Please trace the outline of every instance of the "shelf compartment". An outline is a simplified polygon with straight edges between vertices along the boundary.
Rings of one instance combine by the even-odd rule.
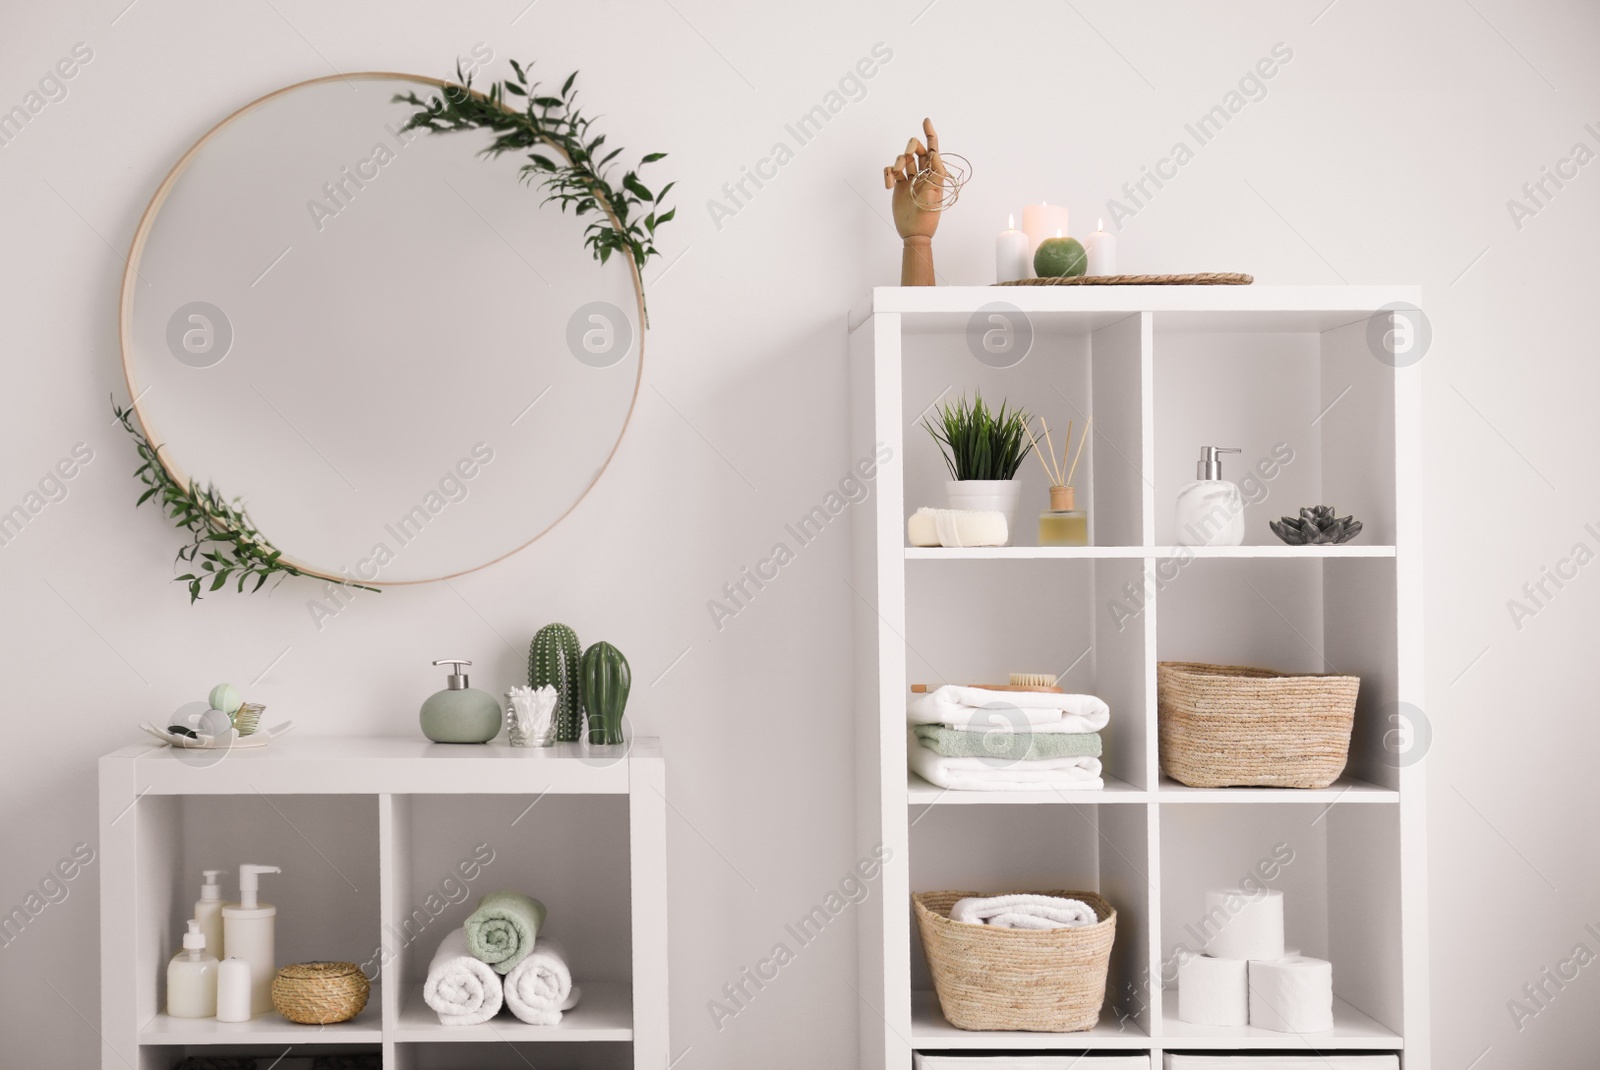
[[[1050,1033],[1015,1031],[968,1031],[952,1026],[942,1015],[935,992],[929,990],[916,990],[912,996],[911,1041],[916,1050],[1043,1050],[1103,1048],[1108,1049],[1148,1049],[1152,1042],[1132,1017],[1121,1021],[1109,1005],[1104,1009],[1099,1024],[1090,1030],[1070,1033]]]
[[[1279,1049],[1297,1051],[1322,1051],[1359,1049],[1402,1050],[1404,1040],[1396,1033],[1336,996],[1334,1002],[1334,1029],[1328,1032],[1305,1034],[1278,1032],[1250,1026],[1224,1027],[1194,1025],[1177,1019],[1176,998],[1166,1000],[1159,1042],[1167,1048],[1201,1049]]]
[[[627,1042],[633,1038],[630,986],[624,981],[587,981],[580,979],[576,982],[582,990],[582,999],[577,1007],[565,1013],[561,1022],[553,1026],[533,1026],[522,1022],[505,1011],[487,1023],[473,1026],[448,1026],[441,1023],[436,1013],[426,1005],[419,989],[408,993],[389,1038],[399,1042],[454,1043],[492,1042],[496,1043]]]
[[[1207,891],[1256,886],[1278,890],[1284,896],[1286,948],[1332,962],[1334,996],[1348,1005],[1335,1016],[1345,1047],[1397,1045],[1397,1032],[1389,1024],[1401,1022],[1400,807],[1367,805],[1287,806],[1228,800],[1215,805],[1169,807],[1162,810],[1160,837],[1160,974],[1167,989],[1163,998],[1164,1044],[1189,1045],[1188,1036],[1211,1037],[1214,1046],[1284,1047],[1293,1036],[1264,1030],[1208,1030],[1175,1024],[1177,964],[1185,954],[1200,954],[1225,919],[1208,915],[1204,901]],[[1320,1035],[1305,1039],[1312,1049],[1322,1045]],[[1174,1029],[1184,1038],[1181,1042],[1170,1039]]]
[[[214,1018],[200,1019],[174,1018],[164,1013],[158,1014],[139,1031],[139,1043],[157,1045],[226,1045],[269,1044],[273,1045],[378,1044],[382,1039],[378,994],[375,990],[361,1014],[351,1021],[322,1026],[300,1025],[285,1020],[274,1011],[261,1015],[247,1022],[223,1023]]]
[[[971,890],[985,895],[1048,889],[1080,890],[1098,893],[1117,910],[1116,934],[1111,953],[1103,1014],[1129,1035],[1141,1035],[1152,1026],[1145,983],[1150,959],[1150,914],[1154,889],[1148,861],[1150,854],[1149,811],[1141,806],[1079,804],[1025,807],[997,815],[969,806],[932,806],[913,816],[910,831],[909,881],[912,891]],[[911,989],[932,991],[933,983],[915,921],[911,916]],[[970,1032],[965,1036],[988,1036],[993,1034]],[[1035,1034],[1044,1038],[1069,1034]]]
[[[1144,564],[1136,559],[1077,560],[1048,568],[1000,567],[978,559],[961,566],[917,566],[906,571],[906,660],[910,683],[1006,681],[1011,672],[1052,672],[1066,691],[1100,696],[1111,708],[1110,722],[1102,732],[1104,776],[1128,789],[1140,790],[1150,783],[1154,762],[1148,715],[1151,675],[1145,671],[1149,630],[1141,619],[1118,619],[1105,606],[1129,587],[1136,589],[1144,582]],[[1004,621],[1005,627],[987,626],[991,621]]]

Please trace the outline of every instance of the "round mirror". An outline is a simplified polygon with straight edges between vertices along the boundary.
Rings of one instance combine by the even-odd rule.
[[[293,86],[249,104],[213,129],[179,161],[153,198],[136,235],[122,292],[121,331],[125,372],[138,417],[171,473],[242,500],[257,528],[299,567],[326,577],[381,584],[435,581],[490,564],[536,539],[577,505],[612,457],[631,412],[642,368],[642,299],[638,274],[626,254],[600,264],[584,244],[584,219],[542,203],[543,192],[519,181],[517,157],[487,158],[488,133],[402,131],[416,107],[394,99],[409,92],[427,100],[446,89],[437,80],[396,74],[334,76]]]

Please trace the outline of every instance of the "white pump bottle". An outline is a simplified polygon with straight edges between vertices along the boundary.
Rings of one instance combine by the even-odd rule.
[[[259,873],[282,873],[280,867],[250,864],[239,866],[240,902],[222,907],[223,944],[230,958],[237,958],[248,963],[250,971],[251,1014],[261,1014],[272,1011],[271,987],[275,972],[275,920],[277,911],[274,905],[258,902]]]
[[[200,897],[195,903],[193,918],[197,920],[204,936],[206,953],[220,960],[224,957],[221,887],[216,878],[226,871],[220,870],[204,870],[205,883],[201,886]]]
[[[206,1018],[214,1016],[217,1010],[217,960],[206,952],[204,936],[197,921],[190,918],[182,943],[184,948],[169,963],[167,971],[167,1013],[173,1018]]]

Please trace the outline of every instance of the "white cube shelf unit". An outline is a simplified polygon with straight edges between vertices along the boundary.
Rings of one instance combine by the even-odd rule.
[[[1403,747],[1411,724],[1400,711],[1423,708],[1419,367],[1396,368],[1376,357],[1368,332],[1391,325],[1389,306],[1420,304],[1417,287],[1175,287],[879,288],[850,315],[852,462],[887,448],[872,501],[853,514],[860,840],[889,848],[882,895],[861,924],[862,1066],[901,1068],[915,1051],[1125,1052],[1210,1051],[1396,1052],[1409,1070],[1429,1067],[1423,769]],[[1120,911],[1103,1021],[1086,1033],[965,1032],[942,1018],[910,912],[912,890],[1076,888],[1100,892]],[[1157,661],[1188,660],[1360,675],[1363,681],[1345,776],[1328,790],[1190,789],[1162,775],[1158,758]],[[1105,737],[1104,792],[946,792],[907,772],[905,707],[909,684],[1004,680],[1010,671],[1060,673],[1063,687],[1105,697],[1114,712]],[[1075,481],[1095,546],[1037,547],[1035,517],[1047,507],[1047,479],[1035,459],[1026,459],[1014,545],[990,549],[908,548],[905,521],[918,506],[943,506],[944,465],[920,422],[937,403],[977,391],[1048,417],[1058,453],[1068,418],[1094,429]],[[1191,1026],[1177,1019],[1176,957],[1203,947],[1203,893],[1264,875],[1286,895],[1289,945],[1334,963],[1336,1029],[1313,1036]],[[1245,545],[1210,549],[1175,547],[1174,504],[1204,445],[1240,447],[1224,466],[1247,498]],[[1285,547],[1266,522],[1324,502],[1365,522],[1353,545]]]
[[[295,735],[261,748],[218,753],[133,744],[100,759],[102,1066],[109,1070],[167,1070],[187,1055],[303,1055],[323,1051],[381,1051],[384,1067],[411,1070],[511,1067],[660,1068],[668,1065],[664,761],[655,738],[603,749],[563,743],[548,749],[433,744],[404,738],[313,738]],[[227,869],[225,897],[236,898],[238,865],[247,862],[282,866],[284,873],[263,876],[261,898],[277,906],[277,959],[280,964],[318,959],[355,961],[376,981],[366,1009],[354,1021],[325,1027],[294,1025],[273,1012],[243,1023],[171,1018],[165,1014],[165,967],[179,943],[205,868]],[[537,896],[550,910],[545,931],[564,943],[584,999],[557,1027],[530,1027],[505,1014],[477,1027],[445,1027],[420,998],[427,966],[441,938],[464,921],[481,895],[504,887]]]

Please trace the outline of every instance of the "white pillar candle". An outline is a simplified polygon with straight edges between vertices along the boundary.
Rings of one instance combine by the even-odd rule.
[[[1028,262],[1031,270],[1032,257],[1041,242],[1047,238],[1060,234],[1068,233],[1068,212],[1065,206],[1043,203],[1036,205],[1025,205],[1023,211],[1023,229],[1028,241]]]
[[[1008,216],[1008,228],[996,237],[997,281],[1003,283],[1030,277],[1031,255],[1028,238],[1024,232],[1016,230],[1014,216]]]
[[[1097,220],[1097,229],[1085,241],[1087,256],[1087,275],[1113,275],[1117,273],[1116,264],[1116,238],[1103,230],[1103,220]]]

